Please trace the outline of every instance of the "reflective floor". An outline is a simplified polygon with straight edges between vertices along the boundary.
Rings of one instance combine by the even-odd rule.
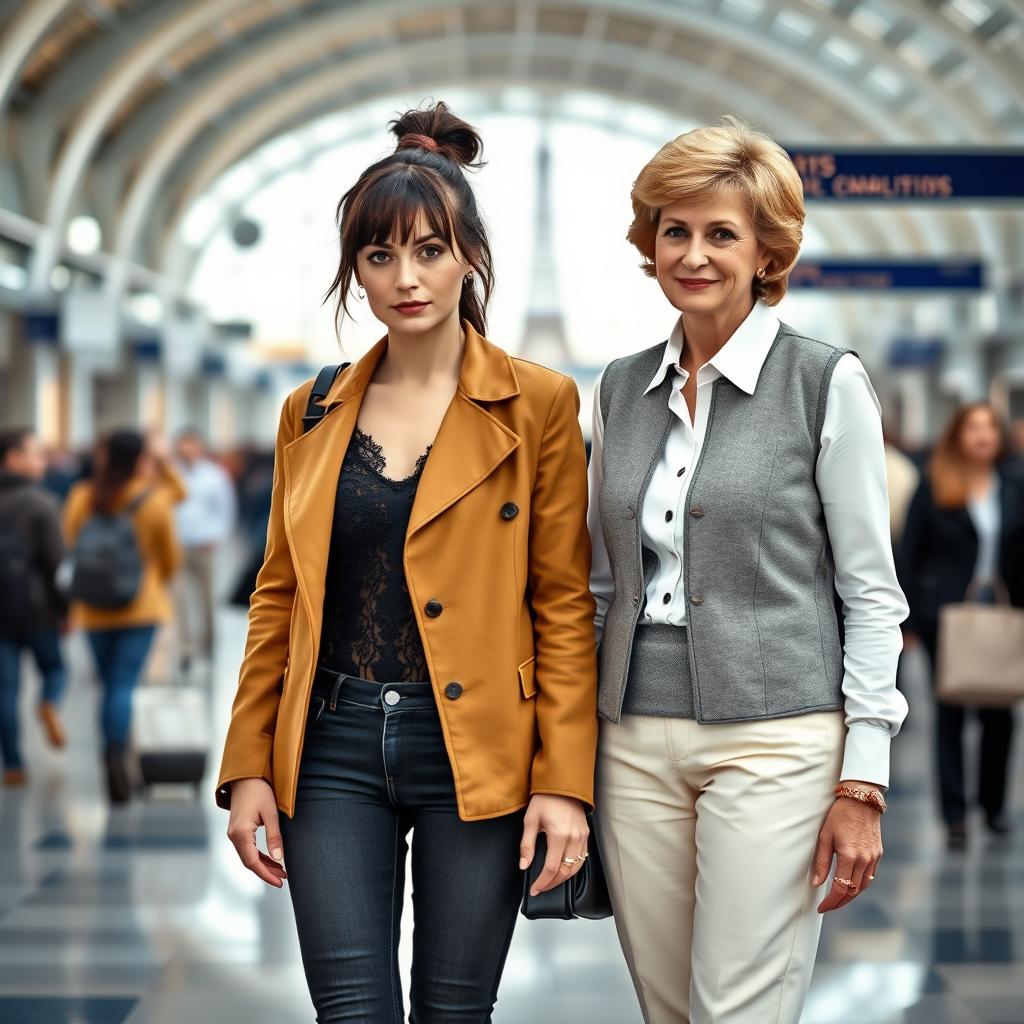
[[[265,888],[242,869],[224,835],[227,815],[213,806],[209,783],[198,804],[189,792],[168,791],[112,813],[101,796],[95,732],[95,686],[80,637],[68,643],[72,674],[65,714],[72,742],[62,755],[44,749],[33,715],[34,679],[24,689],[25,746],[31,772],[29,788],[0,794],[0,1022],[6,1024],[298,1023],[314,1019],[302,978],[287,893]],[[946,853],[934,816],[931,778],[930,711],[920,666],[910,659],[903,674],[913,713],[895,747],[890,811],[885,820],[886,856],[874,887],[850,907],[826,919],[815,977],[803,1024],[946,1024],[1021,1024],[1024,1019],[1024,760],[1018,743],[1014,767],[1016,838],[997,842],[977,830],[966,853]],[[498,1024],[631,1024],[640,1020],[611,923],[522,923],[513,943],[494,1021]],[[244,633],[243,616],[224,611],[214,691],[216,748],[224,729]]]

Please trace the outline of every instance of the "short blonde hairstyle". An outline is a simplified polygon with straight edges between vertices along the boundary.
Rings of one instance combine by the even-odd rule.
[[[648,276],[655,276],[655,242],[661,208],[675,202],[704,202],[724,187],[734,187],[747,197],[757,239],[769,252],[765,277],[752,279],[753,296],[771,306],[778,304],[786,293],[789,273],[797,260],[805,215],[801,177],[787,153],[773,140],[732,116],[725,116],[717,126],[694,129],[665,144],[647,164],[634,183],[631,194],[634,217],[626,237],[642,254],[641,267]]]

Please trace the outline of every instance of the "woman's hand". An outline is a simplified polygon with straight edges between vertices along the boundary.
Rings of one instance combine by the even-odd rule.
[[[583,859],[574,859],[586,854],[589,831],[582,803],[572,798],[542,794],[532,797],[525,816],[523,837],[520,847],[520,870],[526,870],[533,861],[538,832],[545,832],[547,851],[544,868],[531,889],[531,895],[535,896],[560,884],[577,872],[583,864]],[[573,860],[572,864],[563,863],[565,859]]]
[[[818,886],[827,878],[834,854],[836,858],[836,871],[830,891],[817,908],[820,914],[843,907],[870,886],[883,852],[880,825],[881,813],[870,805],[849,797],[837,797],[832,806],[821,829],[815,858],[812,885]],[[878,790],[878,786],[858,781],[846,783],[858,788]]]
[[[262,777],[234,780],[231,784],[231,799],[228,835],[245,867],[269,884],[281,889],[287,875],[283,866],[283,852],[276,801],[272,787]],[[260,825],[264,827],[269,857],[257,849],[256,832]]]

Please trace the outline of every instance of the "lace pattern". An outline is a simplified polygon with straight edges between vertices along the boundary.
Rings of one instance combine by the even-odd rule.
[[[430,678],[404,575],[403,558],[405,537],[418,483],[430,451],[430,445],[418,459],[411,475],[398,480],[385,476],[386,461],[380,444],[356,427],[339,474],[325,588],[320,663],[332,670],[381,682],[425,681]]]

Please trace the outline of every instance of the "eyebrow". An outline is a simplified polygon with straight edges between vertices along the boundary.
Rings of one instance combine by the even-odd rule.
[[[731,221],[726,219],[713,221],[708,224],[708,227],[727,226],[738,229],[738,225]],[[670,223],[681,226],[688,227],[688,223],[684,220],[672,217],[668,217],[664,219],[663,223]]]
[[[436,231],[429,234],[413,240],[413,245],[420,245],[432,240],[445,241]],[[382,242],[374,246],[378,248],[385,248],[389,249],[394,248],[390,242]]]

